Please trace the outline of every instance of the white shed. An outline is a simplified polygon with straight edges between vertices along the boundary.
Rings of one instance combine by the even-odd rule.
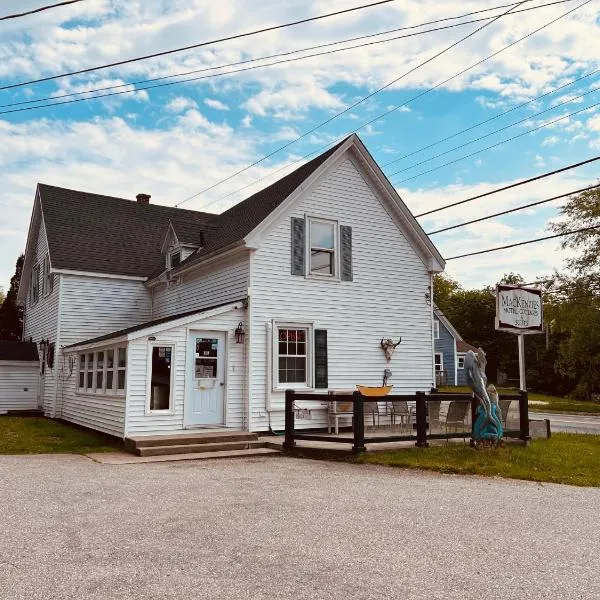
[[[14,341],[0,341],[0,414],[5,414],[10,411],[23,411],[38,410],[38,396],[40,373],[38,351],[35,343]]]

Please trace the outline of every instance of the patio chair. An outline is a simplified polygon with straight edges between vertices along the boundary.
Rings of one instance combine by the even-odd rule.
[[[441,401],[438,400],[434,401],[429,401],[427,404],[428,409],[428,413],[429,431],[432,432],[440,426],[440,415]]]
[[[396,425],[396,420],[399,419],[400,429],[404,429],[404,426],[410,427],[412,414],[412,410],[410,409],[406,400],[395,400],[391,402],[391,424],[392,426]]]
[[[373,428],[375,428],[375,423],[377,420],[377,427],[380,423],[380,411],[378,402],[365,402],[364,405],[365,427],[367,423],[368,418],[372,418]]]
[[[339,419],[349,419],[353,425],[353,406],[352,402],[336,401],[328,402],[328,433],[331,433],[332,425],[333,425],[336,436],[339,434]],[[333,395],[331,391],[329,395]]]
[[[447,433],[451,430],[458,432],[460,427],[465,434],[462,439],[466,439],[466,422],[470,406],[470,402],[466,401],[462,401],[451,401],[449,404],[448,411],[446,416],[445,427]]]
[[[512,404],[512,400],[499,400],[499,406],[501,414],[502,422],[503,425],[506,429],[507,425],[508,416],[511,404]]]

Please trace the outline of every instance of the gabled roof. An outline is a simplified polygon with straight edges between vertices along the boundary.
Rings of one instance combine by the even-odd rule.
[[[0,341],[0,361],[9,361],[24,362],[37,361],[39,360],[37,347],[36,343],[20,341]]]
[[[450,322],[441,310],[435,305],[433,310],[434,314],[450,333],[454,338],[454,339],[458,341],[462,341],[462,337]]]
[[[52,268],[57,269],[146,277],[164,262],[160,246],[171,219],[182,229],[184,221],[186,234],[193,227],[209,229],[217,215],[153,204],[143,204],[125,199],[95,194],[42,184],[37,184],[46,228]]]
[[[456,341],[456,347],[457,353],[465,353],[471,350],[476,354],[478,354],[479,350],[479,349],[461,339]]]

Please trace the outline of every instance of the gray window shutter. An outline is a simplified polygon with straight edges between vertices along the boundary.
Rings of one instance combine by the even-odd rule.
[[[352,227],[348,226],[340,226],[340,242],[341,262],[340,260],[341,268],[341,281],[353,281],[352,254]]]
[[[291,275],[305,276],[305,220],[302,218],[292,217],[291,224],[291,239],[292,254]]]
[[[322,389],[328,388],[328,368],[327,345],[327,330],[320,330],[318,329],[314,331],[315,339],[315,388]]]

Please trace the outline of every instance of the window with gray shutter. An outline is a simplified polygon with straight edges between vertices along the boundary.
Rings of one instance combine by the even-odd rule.
[[[292,217],[291,224],[291,275],[305,276],[305,220],[302,218]]]
[[[321,330],[317,329],[314,331],[315,345],[315,388],[321,389],[328,388],[328,367],[327,344],[327,330]]]
[[[353,281],[352,252],[352,227],[348,226],[340,226],[340,248],[341,256],[340,260],[341,268],[341,281]]]

